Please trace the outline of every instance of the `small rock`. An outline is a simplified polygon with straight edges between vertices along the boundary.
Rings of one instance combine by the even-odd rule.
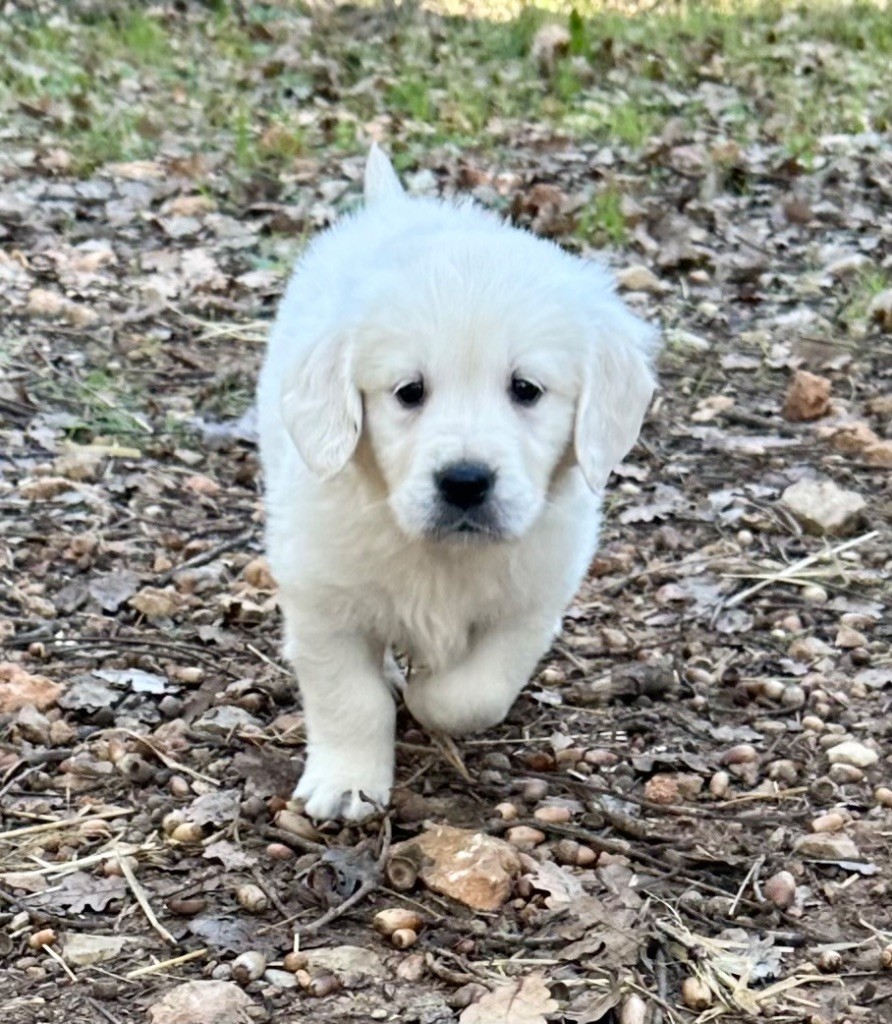
[[[833,260],[825,268],[827,274],[839,280],[852,277],[864,271],[871,263],[870,257],[862,253],[848,253]]]
[[[692,352],[705,352],[710,350],[711,344],[708,340],[697,334],[681,329],[670,329],[665,332],[667,346],[671,348],[678,348]]]
[[[547,835],[538,829],[521,825],[509,828],[505,836],[512,845],[521,849],[528,849],[539,845],[545,841]]]
[[[686,1006],[695,1011],[702,1011],[708,1009],[712,1003],[712,993],[708,985],[698,977],[690,976],[683,981],[681,988],[682,998]]]
[[[844,535],[853,531],[860,523],[866,504],[864,498],[856,492],[843,489],[830,480],[823,481],[804,479],[786,488],[780,501],[807,531],[819,535]]]
[[[843,829],[847,823],[848,819],[842,814],[838,812],[828,812],[827,814],[821,815],[812,820],[811,825],[812,831],[816,833],[822,833],[837,832]]]
[[[831,383],[828,379],[802,370],[797,370],[791,380],[787,391],[783,408],[783,414],[786,419],[793,422],[801,422],[815,420],[825,415],[829,407]]]
[[[380,980],[386,976],[387,971],[380,957],[372,950],[350,945],[344,945],[327,948],[319,948],[306,951],[307,960],[306,971],[315,980],[328,977],[336,982],[335,988],[341,984],[347,988],[368,984],[369,980]],[[310,991],[314,995],[321,995],[321,992]]]
[[[644,790],[644,798],[653,803],[668,805],[679,803],[681,798],[678,784],[674,776],[667,774],[656,774],[647,781]]]
[[[225,1024],[249,1024],[248,1010],[254,1008],[254,1001],[234,983],[224,981],[200,980],[178,985],[164,994],[162,998],[148,1008],[151,1024]]]
[[[846,764],[861,768],[869,767],[877,763],[879,756],[876,751],[857,741],[849,740],[832,747],[827,752],[828,759],[833,764]]]
[[[619,287],[625,290],[644,292],[654,294],[663,294],[667,289],[667,285],[656,276],[648,267],[638,264],[619,270],[616,274],[616,279]]]
[[[781,909],[787,909],[794,903],[796,887],[795,878],[789,871],[780,871],[768,879],[763,886],[765,897],[773,904]]]
[[[568,807],[556,805],[547,805],[537,808],[534,812],[534,818],[539,821],[550,824],[561,824],[568,823],[572,817],[572,813]]]
[[[516,848],[511,844],[495,837],[447,826],[437,826],[410,840],[396,845],[391,852],[392,857],[419,860],[419,878],[434,891],[457,900],[474,909],[485,911],[497,911],[510,897],[513,880],[522,868]]]
[[[298,983],[294,974],[285,970],[270,968],[265,971],[263,975],[263,980],[277,988],[296,988]]]
[[[843,625],[838,629],[834,642],[835,646],[845,649],[850,649],[865,646],[868,642],[867,637],[859,631],[849,626]]]
[[[710,780],[709,787],[710,793],[717,798],[722,798],[727,794],[730,784],[730,777],[728,773],[724,771],[716,771]]]
[[[724,755],[722,759],[723,763],[730,765],[737,765],[755,763],[758,759],[758,753],[752,745],[748,744],[740,744],[729,749]]]
[[[854,766],[841,763],[831,765],[829,772],[829,776],[832,781],[838,785],[845,785],[858,784],[862,782],[864,778],[864,772],[860,769]]]
[[[880,806],[888,808],[892,808],[892,789],[885,787],[878,787],[874,793],[875,802]]]
[[[805,603],[815,605],[821,605],[826,604],[829,599],[828,591],[822,586],[815,584],[811,584],[802,588],[801,593],[802,598]]]
[[[838,833],[819,833],[800,837],[794,845],[794,849],[797,854],[808,859],[837,861],[841,860],[856,861],[861,857],[860,851],[851,838]]]

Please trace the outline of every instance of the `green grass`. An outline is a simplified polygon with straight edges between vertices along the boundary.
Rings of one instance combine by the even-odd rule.
[[[595,245],[613,244],[620,245],[625,242],[627,233],[626,219],[622,209],[622,194],[613,187],[608,187],[596,193],[590,202],[584,207],[579,215],[575,234],[582,241]]]
[[[108,161],[152,157],[158,141],[141,127],[155,122],[168,133],[217,152],[234,173],[286,173],[294,161],[324,145],[355,153],[367,144],[362,126],[383,115],[403,122],[402,145],[410,147],[446,142],[478,146],[491,121],[537,123],[580,140],[640,149],[658,136],[670,117],[679,117],[709,134],[777,144],[807,165],[818,153],[822,134],[886,129],[892,120],[892,101],[883,87],[892,50],[892,16],[877,3],[789,3],[777,0],[679,1],[635,10],[635,5],[544,2],[537,8],[495,2],[473,8],[486,16],[459,17],[449,13],[468,7],[440,0],[441,15],[402,15],[382,34],[355,31],[357,12],[341,6],[314,13],[311,32],[289,29],[289,9],[261,3],[246,5],[247,19],[241,22],[224,0],[202,6],[200,18],[128,0],[77,21],[74,13],[48,20],[24,9],[0,24],[0,117],[15,118],[23,143],[39,144],[49,116],[59,141],[71,148],[77,172],[88,175]],[[541,25],[556,21],[569,31],[567,53],[544,66],[533,57],[534,43]],[[705,83],[736,90],[738,98],[719,120],[705,109],[699,89]]]

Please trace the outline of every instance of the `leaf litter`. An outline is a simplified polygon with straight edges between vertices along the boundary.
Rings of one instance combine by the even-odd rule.
[[[7,3],[0,29],[4,142],[0,165],[0,332],[0,944],[4,1009],[22,1024],[114,1021],[399,1019],[411,1024],[452,1022],[767,1020],[875,1024],[890,1003],[890,729],[890,313],[892,158],[882,79],[889,56],[879,8],[677,12],[475,13],[276,5],[122,5],[113,18],[78,0],[41,22],[35,5]],[[302,758],[303,724],[280,648],[272,581],[264,573],[252,385],[274,304],[307,237],[357,201],[364,149],[373,136],[386,144],[420,194],[467,192],[526,226],[613,267],[629,303],[667,329],[660,390],[642,438],[608,492],[603,546],[550,654],[506,723],[484,736],[437,747],[401,715],[397,798],[385,825],[314,828],[288,800]],[[512,856],[494,891],[483,859],[464,881],[498,894],[482,911],[430,883],[447,854],[421,838],[445,827],[504,844]],[[372,927],[377,911],[410,907],[423,922],[398,944]],[[242,989],[231,976],[235,956],[259,951],[269,969]],[[792,878],[792,900],[772,901],[775,876]],[[49,928],[57,943],[29,942]]]

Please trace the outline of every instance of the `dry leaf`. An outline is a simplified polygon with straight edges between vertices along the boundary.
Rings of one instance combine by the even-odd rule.
[[[546,1014],[557,1012],[558,1004],[551,996],[542,974],[536,974],[499,987],[465,1009],[459,1019],[459,1024],[546,1024]]]
[[[809,421],[817,419],[826,414],[829,406],[831,383],[828,379],[803,370],[797,370],[792,377],[786,395],[783,410],[783,414],[786,419],[795,422]]]
[[[31,706],[41,711],[45,710],[55,704],[63,690],[63,686],[54,682],[45,676],[31,674],[16,664],[3,661],[0,665],[0,713],[4,714],[14,712],[26,706]]]

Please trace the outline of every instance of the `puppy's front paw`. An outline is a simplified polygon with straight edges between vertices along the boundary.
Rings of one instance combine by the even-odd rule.
[[[363,820],[388,803],[393,781],[393,769],[389,757],[384,763],[359,756],[354,752],[348,755],[322,748],[310,748],[304,771],[294,793],[295,798],[304,800],[306,813],[316,820],[342,819],[353,821]]]
[[[447,676],[433,677],[411,680],[405,694],[406,703],[413,717],[428,730],[444,732],[450,735],[458,735],[483,731],[501,722],[510,710],[510,701],[506,701],[501,694],[483,686],[477,687]]]

